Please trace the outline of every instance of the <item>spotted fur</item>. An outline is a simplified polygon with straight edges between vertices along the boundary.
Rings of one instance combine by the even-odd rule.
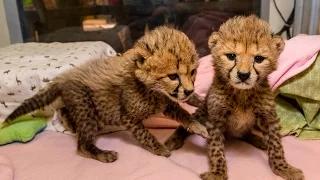
[[[209,172],[201,174],[201,178],[205,180],[223,180],[227,179],[227,167],[224,152],[224,139],[235,138],[244,139],[256,146],[262,148],[267,147],[270,167],[274,173],[287,180],[303,180],[304,176],[301,170],[289,165],[285,159],[284,152],[281,142],[279,119],[276,114],[274,98],[267,80],[268,75],[276,69],[277,60],[284,47],[284,42],[280,36],[273,35],[268,24],[252,14],[251,16],[238,16],[230,19],[221,26],[218,32],[213,32],[209,39],[209,45],[214,60],[213,63],[215,76],[210,89],[203,104],[199,108],[192,116],[206,126],[209,133],[209,137],[207,143],[210,166]],[[190,133],[186,132],[183,128],[179,128],[165,143],[167,147],[171,150],[179,148],[183,145],[183,141]],[[251,130],[260,121],[264,140],[252,134]]]
[[[99,59],[88,62],[63,73],[59,76],[51,80],[47,87],[31,98],[27,100],[6,118],[7,123],[19,116],[53,103],[56,108],[62,108],[61,113],[66,117],[63,124],[70,130],[77,134],[78,144],[77,150],[80,155],[98,160],[106,163],[115,161],[118,157],[116,151],[102,150],[95,146],[96,135],[104,131],[104,127],[120,127],[129,131],[137,139],[141,146],[155,154],[163,156],[170,156],[170,152],[164,145],[160,144],[152,134],[143,126],[142,121],[151,115],[160,112],[181,122],[182,126],[205,137],[208,135],[205,127],[201,125],[196,121],[192,120],[190,114],[179,106],[178,102],[183,102],[193,97],[194,83],[198,57],[194,46],[187,37],[180,31],[163,27],[160,27],[149,33],[136,42],[134,47],[121,56],[111,57],[104,59]]]

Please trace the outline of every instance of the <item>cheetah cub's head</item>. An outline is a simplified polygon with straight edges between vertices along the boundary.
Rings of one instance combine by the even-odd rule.
[[[194,44],[192,43],[184,33],[174,29],[166,27],[158,27],[141,38],[137,42],[132,50],[137,55],[136,62],[135,77],[149,89],[163,93],[174,101],[179,102],[186,101],[192,94],[194,90],[194,84],[198,63],[198,56],[196,52]]]
[[[209,39],[209,47],[214,60],[213,64],[214,64],[216,75],[221,80],[227,84],[231,85],[235,88],[240,89],[249,89],[259,84],[259,82],[265,81],[270,73],[276,69],[278,57],[284,48],[284,42],[282,38],[273,34],[268,23],[260,19],[254,15],[248,16],[237,16],[226,21],[217,32],[213,32]]]

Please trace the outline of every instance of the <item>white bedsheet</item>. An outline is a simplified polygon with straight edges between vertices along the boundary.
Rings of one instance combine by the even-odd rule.
[[[107,56],[115,56],[116,53],[112,47],[103,42],[78,42],[74,43],[24,43],[14,44],[0,49],[0,122],[3,122],[6,117],[26,99],[31,97],[35,94],[49,82],[53,78],[63,71],[78,65],[86,61]]]

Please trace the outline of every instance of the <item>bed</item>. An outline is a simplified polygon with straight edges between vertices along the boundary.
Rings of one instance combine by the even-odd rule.
[[[55,121],[55,112],[48,112],[48,123],[46,129],[28,143],[14,143],[0,146],[0,180],[83,180],[87,179],[94,180],[106,179],[111,180],[153,180],[174,179],[193,180],[200,179],[199,174],[208,170],[208,159],[205,146],[206,140],[199,136],[195,135],[190,136],[183,147],[177,151],[173,151],[171,156],[167,158],[154,155],[139,146],[136,141],[123,131],[103,135],[98,138],[97,144],[101,149],[116,150],[119,154],[119,158],[115,163],[106,164],[80,156],[76,154],[76,140],[74,135],[69,133]],[[0,122],[16,107],[25,99],[32,96],[55,76],[65,70],[71,68],[91,59],[107,56],[115,56],[116,52],[108,44],[101,42],[80,42],[78,43],[37,43],[18,44],[0,49],[0,86],[0,100],[5,103],[0,104]],[[282,179],[273,174],[268,164],[266,152],[258,149],[244,142],[234,140],[227,141],[225,147],[229,179],[263,180]],[[288,162],[304,171],[307,180],[320,180],[318,162],[320,162],[320,140],[303,140],[295,134],[288,133],[283,139],[283,144]],[[299,45],[303,41],[295,39],[286,43],[286,50],[278,62],[284,65],[272,76],[273,90],[280,86],[279,82],[285,82],[284,78],[289,79],[307,69],[316,59],[316,53],[320,48],[320,41],[311,42],[311,40],[304,39],[309,45],[309,52],[305,51],[304,58],[291,59],[290,63],[282,60],[297,47],[303,52]],[[178,124],[171,120],[161,114],[157,114],[144,122],[151,132],[162,142],[171,135]],[[212,76],[211,56],[204,56],[199,62],[199,69],[195,83],[196,93],[202,96],[206,95]],[[195,108],[181,103],[189,112],[193,112]],[[298,71],[294,66],[300,67]]]

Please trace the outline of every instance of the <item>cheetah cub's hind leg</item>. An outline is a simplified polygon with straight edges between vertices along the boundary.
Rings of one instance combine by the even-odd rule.
[[[76,128],[75,128],[77,136],[78,141],[77,142],[77,151],[79,155],[90,158],[98,160],[105,163],[109,163],[113,162],[118,159],[117,152],[113,151],[103,150],[99,149],[95,144],[95,140],[98,129],[97,123],[98,121],[98,116],[96,111],[95,106],[88,94],[89,88],[79,83],[71,82],[65,84],[65,88],[62,93],[62,99],[66,106],[68,110],[69,115],[75,122]]]
[[[249,132],[243,137],[240,139],[248,143],[249,144],[253,145],[253,146],[262,150],[267,150],[268,146],[264,138],[260,137],[260,136],[255,134],[250,131],[251,132]]]
[[[59,114],[59,118],[61,121],[63,126],[66,130],[71,132],[74,133],[76,132],[75,128],[75,124],[73,119],[70,114],[70,113],[66,107],[63,107],[61,108],[57,110],[56,110]]]

